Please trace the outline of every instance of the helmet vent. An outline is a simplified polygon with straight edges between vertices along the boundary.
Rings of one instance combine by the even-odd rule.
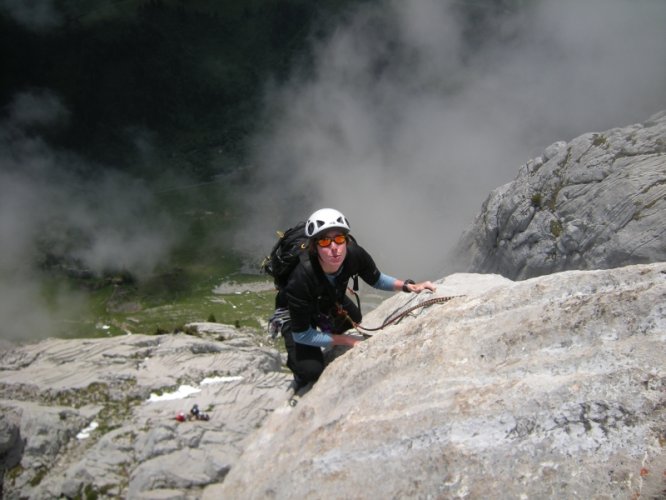
[[[325,208],[317,211],[311,215],[306,224],[306,236],[310,238],[328,229],[337,228],[347,232],[349,231],[349,224],[345,216],[335,209]]]

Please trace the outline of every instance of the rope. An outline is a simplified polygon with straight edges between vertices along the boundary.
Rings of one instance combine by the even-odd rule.
[[[461,295],[457,296],[445,296],[433,298],[422,302],[411,307],[394,316],[393,315],[394,313],[388,316],[380,326],[373,328],[364,327],[352,320],[344,309],[338,304],[338,314],[345,317],[352,325],[356,329],[363,335],[367,337],[372,336],[369,332],[375,332],[396,323],[416,309],[428,307],[435,304],[444,303],[461,296]]]

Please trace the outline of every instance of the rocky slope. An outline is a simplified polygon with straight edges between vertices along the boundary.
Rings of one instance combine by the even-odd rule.
[[[198,498],[201,488],[210,483],[222,480],[244,447],[244,439],[258,428],[272,408],[286,400],[290,378],[282,370],[282,359],[275,349],[258,346],[257,335],[217,324],[194,324],[189,329],[196,335],[130,336],[90,340],[49,340],[0,352],[0,469],[4,472],[3,499],[30,498]],[[191,410],[196,403],[209,420],[192,418]],[[184,422],[175,419],[179,412],[185,412]]]
[[[515,181],[494,191],[461,246],[473,268],[489,274],[454,274],[441,280],[436,297],[455,297],[417,310],[332,362],[321,379],[294,407],[288,406],[290,375],[285,371],[281,354],[256,333],[216,324],[191,324],[187,334],[82,340],[49,340],[25,346],[0,345],[0,497],[9,499],[102,498],[177,499],[260,498],[521,498],[666,498],[666,328],[666,112],[644,123],[551,145],[542,156],[524,165]],[[430,299],[431,295],[396,294],[368,315],[363,324],[375,327],[391,314]],[[197,418],[191,411],[195,404],[208,418]],[[600,268],[591,272],[558,270]]]
[[[452,275],[441,282],[437,294],[461,296],[423,310],[382,332],[336,360],[294,410],[275,412],[255,435],[223,483],[204,489],[204,499],[233,498],[631,498],[665,498],[666,482],[666,263],[599,271],[573,271],[516,282],[494,275]],[[371,314],[365,323],[372,325],[413,300],[400,293]]]
[[[666,114],[665,110],[643,123],[596,133],[585,134],[569,142],[557,142],[548,147],[541,156],[531,160],[521,167],[515,180],[494,190],[484,203],[480,213],[462,239],[457,252],[466,260],[460,266],[474,272],[498,273],[513,279],[521,279],[565,270],[609,268],[638,263],[666,261]]]
[[[462,497],[657,498],[666,492],[666,262],[602,271],[573,271],[517,282],[496,275],[456,274],[440,281],[436,297],[456,296],[451,300],[419,309],[333,361],[317,384],[293,408],[287,404],[289,380],[277,350],[260,346],[256,335],[220,325],[200,324],[196,335],[131,336],[91,340],[49,340],[0,352],[0,464],[4,472],[3,499],[101,498],[178,499],[261,498],[439,498]],[[396,294],[364,319],[365,326],[376,326],[391,313],[431,299],[433,295]],[[186,417],[195,403],[210,420]]]

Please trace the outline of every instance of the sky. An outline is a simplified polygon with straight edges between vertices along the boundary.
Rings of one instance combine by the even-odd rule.
[[[373,256],[382,271],[400,278],[438,279],[453,271],[450,252],[464,229],[470,225],[490,191],[512,180],[521,166],[557,140],[569,141],[581,134],[642,122],[666,107],[666,2],[655,0],[545,0],[533,2],[529,12],[496,17],[496,37],[471,52],[452,11],[457,3],[443,0],[388,0],[359,10],[329,38],[317,44],[314,71],[295,73],[287,84],[267,87],[266,127],[256,136],[253,163],[257,169],[253,196],[246,196],[248,223],[236,242],[248,252],[260,252],[267,244],[264,238],[323,207],[337,208],[345,214],[357,239]]]
[[[512,180],[524,164],[554,142],[647,120],[666,106],[666,5],[663,0],[534,0],[529,11],[495,17],[495,37],[471,51],[453,12],[460,4],[450,0],[386,0],[354,10],[326,39],[313,41],[314,67],[296,69],[285,83],[266,82],[263,126],[251,139],[251,187],[239,196],[246,223],[234,239],[238,249],[248,254],[250,263],[269,252],[276,230],[285,229],[321,207],[334,207],[346,214],[357,241],[369,251],[383,272],[401,278],[438,279],[453,271],[449,255],[465,228],[470,225],[490,191]],[[47,89],[25,89],[0,112],[0,338],[49,335],[60,320],[53,311],[84,307],[83,297],[65,293],[44,298],[43,285],[29,264],[46,235],[63,235],[50,241],[82,241],[72,255],[95,272],[120,264],[138,274],[150,271],[168,252],[178,232],[166,215],[156,210],[150,193],[140,182],[110,168],[103,179],[88,180],[82,160],[70,152],[51,150],[42,137],[42,131],[66,125],[72,118],[58,96]],[[0,8],[34,30],[56,29],[64,21],[53,0],[0,0]]]

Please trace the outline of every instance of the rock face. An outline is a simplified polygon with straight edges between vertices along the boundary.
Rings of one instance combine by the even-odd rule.
[[[523,279],[565,270],[609,268],[638,263],[666,261],[666,122],[666,111],[652,117],[645,123],[580,136],[569,143],[557,142],[548,147],[541,156],[524,164],[515,180],[494,190],[484,203],[473,225],[462,238],[457,254],[465,257],[462,266],[472,272],[497,273],[512,279]]]
[[[5,472],[0,498],[10,499],[93,498],[198,498],[204,485],[222,481],[244,447],[244,440],[259,427],[272,408],[285,402],[291,377],[282,370],[282,358],[276,350],[259,346],[255,335],[222,325],[194,323],[197,335],[130,336],[89,340],[49,340],[0,352],[0,471]],[[194,403],[210,420],[190,418]],[[185,421],[180,422],[175,418],[180,411],[185,412]]]
[[[666,485],[666,262],[600,271],[572,271],[515,282],[497,275],[457,274],[440,281],[436,297],[456,296],[450,300],[420,308],[333,361],[315,386],[293,408],[287,404],[290,377],[283,369],[283,361],[276,349],[258,346],[257,335],[214,324],[197,324],[198,335],[129,336],[90,340],[49,340],[0,352],[0,466],[3,473],[2,499],[104,498],[173,499],[263,498],[521,498],[664,498]],[[367,316],[365,326],[378,326],[388,316],[434,297],[397,294]],[[195,403],[210,420],[186,418]],[[184,422],[174,418],[182,410]]]
[[[494,275],[455,274],[440,282],[437,294],[459,297],[421,309],[372,337],[333,362],[313,389],[292,409],[284,406],[273,413],[251,439],[222,484],[205,487],[203,498],[277,498],[665,498],[666,483],[666,262],[597,271],[572,271],[516,282]],[[397,294],[369,315],[363,324],[374,327],[396,310],[433,297]]]

